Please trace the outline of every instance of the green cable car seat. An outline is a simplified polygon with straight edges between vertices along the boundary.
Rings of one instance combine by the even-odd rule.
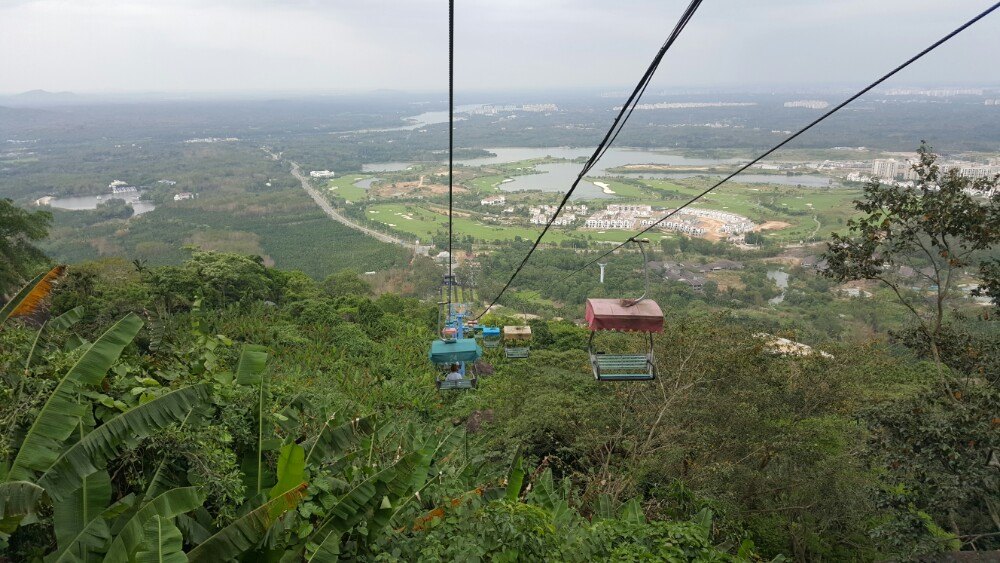
[[[656,379],[656,368],[653,358],[653,333],[663,332],[663,313],[654,301],[643,299],[636,302],[617,299],[587,299],[586,318],[591,331],[588,347],[592,369],[595,377],[598,381],[646,381]],[[594,341],[596,334],[600,331],[615,331],[640,332],[646,334],[646,354],[611,354],[595,350]]]
[[[528,357],[530,352],[531,330],[530,326],[524,326],[511,325],[503,327],[503,337],[505,345],[505,354],[507,358],[518,359],[523,359]]]

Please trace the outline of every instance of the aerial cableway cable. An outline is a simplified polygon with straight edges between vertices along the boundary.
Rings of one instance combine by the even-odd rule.
[[[579,184],[606,152],[622,130],[651,81],[663,58],[691,19],[703,0],[692,0],[685,10],[669,36],[657,53],[627,100],[620,109],[608,131],[580,172],[526,255],[497,295],[476,319],[477,320],[487,313],[500,300],[531,257],[545,235],[551,227]]]
[[[453,264],[453,165],[454,139],[454,4],[454,0],[449,0],[449,53],[448,72],[449,90],[448,94],[449,116],[449,130],[448,134],[449,144],[448,156],[449,160],[448,171],[448,269],[447,292],[447,303],[449,315],[451,311],[454,287]]]
[[[731,179],[786,145],[801,135],[860,97],[923,57],[994,11],[1000,8],[1000,1],[990,7],[968,21],[867,86],[822,115],[781,142],[686,202],[657,221],[635,234],[632,238],[639,237],[650,231],[661,223],[697,201]],[[562,278],[560,282],[565,281],[625,246],[628,240],[607,251],[585,265]]]

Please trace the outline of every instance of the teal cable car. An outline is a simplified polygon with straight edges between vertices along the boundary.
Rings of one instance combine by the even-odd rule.
[[[482,355],[483,351],[473,338],[457,338],[450,339],[443,338],[432,342],[429,354],[430,361],[439,367],[448,368],[458,367],[458,371],[451,371],[444,377],[436,378],[436,387],[440,390],[458,390],[471,389],[477,387],[478,381],[474,375],[470,378],[466,377],[466,363],[475,363]],[[461,374],[461,378],[448,378],[453,373]]]
[[[439,316],[439,327],[443,325],[441,332],[441,338],[433,341],[428,354],[430,361],[439,368],[440,375],[434,379],[436,387],[440,390],[462,390],[476,388],[478,383],[476,376],[467,377],[466,365],[477,361],[482,356],[483,351],[474,338],[466,338],[464,334],[466,327],[465,315],[468,309],[467,305],[444,302],[440,302],[441,312]],[[452,276],[446,276],[446,283],[454,283]]]

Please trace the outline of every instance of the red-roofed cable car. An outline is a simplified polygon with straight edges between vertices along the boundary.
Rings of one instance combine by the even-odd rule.
[[[588,345],[591,364],[595,378],[600,381],[639,381],[656,379],[656,369],[653,348],[653,334],[663,331],[664,320],[662,311],[656,302],[646,297],[649,289],[648,262],[643,244],[648,244],[650,240],[633,238],[629,240],[638,245],[643,257],[645,282],[646,291],[637,299],[587,299],[586,310],[586,317],[591,333]],[[645,335],[645,353],[618,353],[612,354],[597,350],[597,334],[602,331],[617,331],[641,333]]]

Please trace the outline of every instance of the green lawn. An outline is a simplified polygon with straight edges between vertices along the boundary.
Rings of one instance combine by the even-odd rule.
[[[357,202],[367,199],[367,191],[354,185],[357,181],[370,178],[370,175],[358,175],[352,174],[343,177],[330,180],[327,184],[327,189],[331,195],[340,197],[350,202]]]
[[[846,220],[853,215],[852,201],[861,195],[858,190],[844,188],[824,189],[787,186],[772,186],[761,184],[742,184],[734,182],[725,184],[698,201],[692,207],[724,210],[743,215],[758,223],[769,221],[781,221],[789,223],[792,227],[770,232],[770,236],[788,242],[803,240],[815,235],[827,238],[832,231],[843,230]],[[693,197],[715,183],[708,180],[690,179],[683,186],[666,180],[646,179],[644,183],[666,195],[681,194],[686,198]],[[681,203],[684,199],[669,198],[653,199],[643,198],[643,203],[668,207]],[[773,209],[761,204],[768,204],[778,208]]]
[[[487,176],[479,176],[464,184],[474,191],[490,193],[496,191],[496,187],[501,183],[505,176],[497,175],[491,175]]]
[[[427,239],[437,231],[447,229],[447,217],[418,205],[408,204],[379,204],[370,206],[366,209],[369,219],[385,224],[397,231],[413,235],[422,239]],[[479,240],[490,241],[512,240],[518,236],[525,239],[533,239],[537,237],[541,229],[515,226],[496,226],[479,223],[475,218],[455,217],[453,228],[456,236],[461,237],[469,234]],[[548,242],[558,242],[567,238],[566,234],[558,230],[553,230],[545,237]]]
[[[604,178],[585,178],[591,182],[601,182],[607,184],[611,190],[615,192],[615,196],[619,198],[635,199],[644,198],[649,198],[655,194],[650,190],[641,188],[634,185],[624,183],[615,180]]]

